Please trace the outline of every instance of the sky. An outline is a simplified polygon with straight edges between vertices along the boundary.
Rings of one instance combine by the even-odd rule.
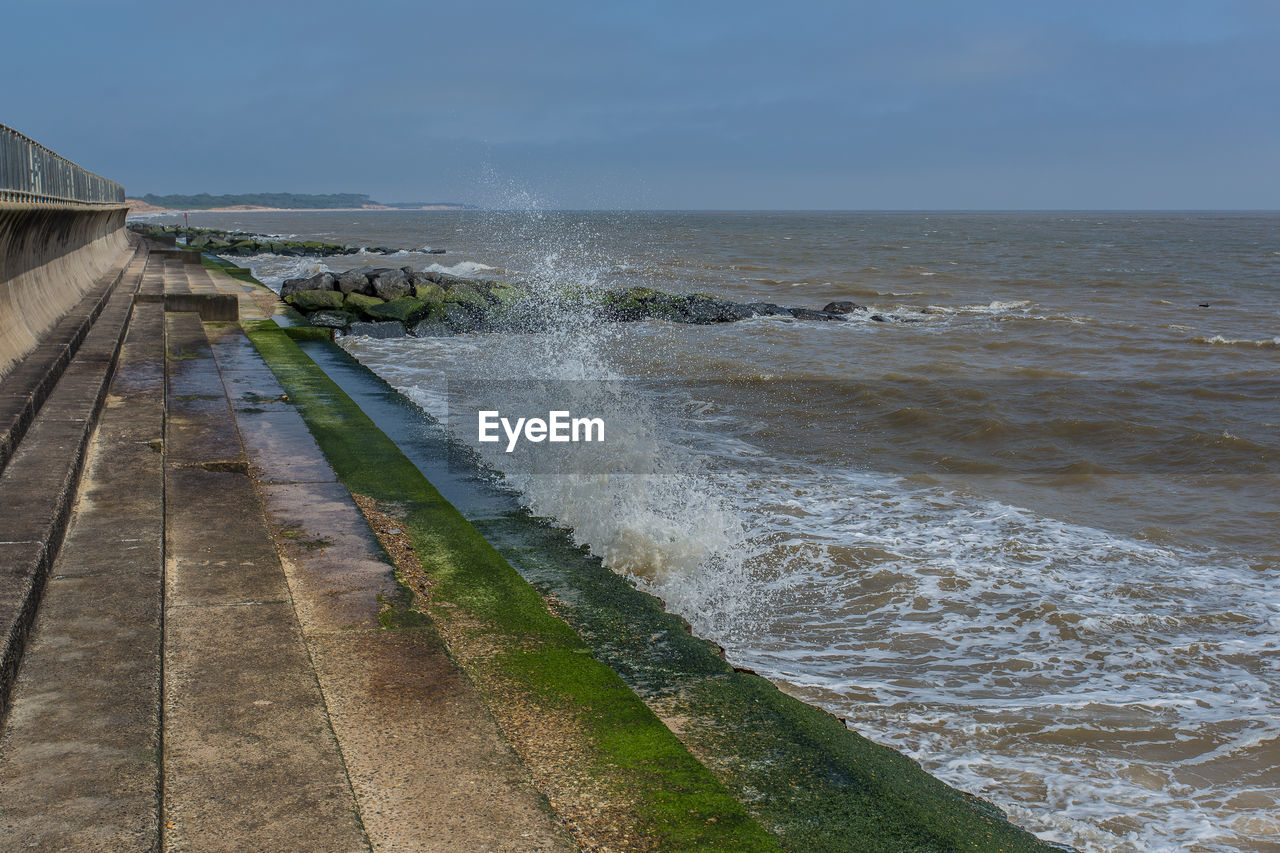
[[[384,201],[456,201],[491,207],[713,209],[1280,209],[1280,4],[1273,0],[898,0],[894,2],[713,0],[364,2],[258,0],[197,4],[87,0],[2,0],[0,121],[139,195],[146,193],[356,192]]]

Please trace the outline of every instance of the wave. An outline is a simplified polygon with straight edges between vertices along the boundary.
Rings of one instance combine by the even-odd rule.
[[[234,262],[248,267],[256,279],[279,293],[283,281],[292,278],[308,277],[329,269],[323,261],[314,257],[287,256],[266,253],[234,258]]]
[[[1192,342],[1204,345],[1217,345],[1260,348],[1275,349],[1280,348],[1280,337],[1256,340],[1246,339],[1235,339],[1227,338],[1221,335],[1215,335],[1211,337],[1198,336],[1191,338]]]
[[[452,265],[443,265],[435,262],[424,269],[429,272],[435,272],[462,277],[474,277],[477,273],[497,269],[497,267],[474,261],[462,261]]]

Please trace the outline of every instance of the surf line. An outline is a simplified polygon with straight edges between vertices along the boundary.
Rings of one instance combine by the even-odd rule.
[[[491,443],[502,441],[498,431],[500,426],[508,441],[505,452],[512,453],[522,437],[529,442],[539,443],[545,440],[554,443],[583,442],[604,442],[604,422],[602,418],[574,418],[568,410],[550,410],[546,419],[536,417],[526,418],[517,418],[514,424],[496,410],[479,410],[478,415],[478,441]]]

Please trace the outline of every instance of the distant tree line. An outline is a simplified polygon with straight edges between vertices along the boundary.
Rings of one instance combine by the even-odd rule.
[[[141,199],[151,205],[173,209],[203,209],[241,205],[287,208],[358,208],[363,205],[376,203],[366,194],[339,193],[332,194],[260,193],[230,194],[213,195],[206,193],[191,195],[164,195],[146,194]]]
[[[269,193],[222,194],[216,195],[201,193],[193,195],[172,194],[168,195],[147,194],[141,197],[142,201],[162,208],[195,210],[246,205],[266,207],[303,209],[344,208],[359,208],[367,204],[381,204],[388,207],[412,209],[429,205],[443,205],[468,209],[472,206],[445,202],[411,202],[383,203],[374,201],[366,194],[340,193],[326,194]]]

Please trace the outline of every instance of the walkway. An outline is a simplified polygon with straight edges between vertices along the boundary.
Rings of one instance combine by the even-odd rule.
[[[252,288],[174,252],[142,245],[126,268],[103,280],[50,342],[4,380],[0,416],[0,707],[6,709],[0,741],[0,847],[9,850],[576,850],[465,676],[453,665],[429,622],[386,627],[388,605],[400,594],[389,561],[278,384],[233,319],[263,315]]]

